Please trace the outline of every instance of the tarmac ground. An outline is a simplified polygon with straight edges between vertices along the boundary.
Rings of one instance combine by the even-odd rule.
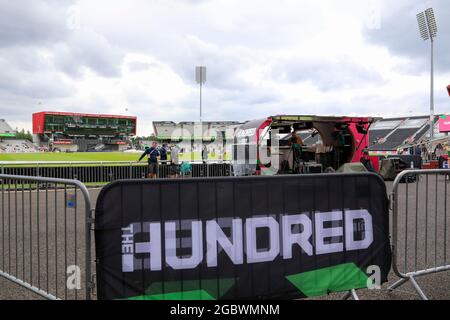
[[[64,283],[66,266],[80,265],[82,278],[84,279],[85,248],[83,239],[85,234],[84,217],[85,212],[82,194],[71,187],[54,189],[50,186],[38,193],[34,191],[22,190],[19,185],[18,192],[2,192],[2,213],[0,223],[4,229],[0,231],[0,250],[4,253],[0,257],[0,269],[41,287],[45,291],[63,299],[85,299],[84,290],[68,290]],[[449,232],[445,228],[450,226],[450,215],[447,207],[450,203],[450,195],[447,189],[450,185],[444,176],[432,176],[427,179],[423,176],[417,183],[400,184],[398,191],[398,264],[400,271],[422,270],[439,266],[450,265],[450,249]],[[415,300],[420,298],[410,281],[392,292],[386,288],[400,279],[391,268],[388,283],[383,284],[381,290],[357,290],[358,298],[366,300]],[[418,284],[429,299],[442,300],[450,300],[450,271],[445,271],[416,278]],[[43,297],[5,278],[0,276],[0,300],[28,300],[43,299]],[[321,300],[342,299],[343,293],[317,298]],[[89,191],[94,205],[100,189],[90,189]],[[76,198],[76,207],[72,208],[65,205]],[[388,194],[391,193],[393,182],[386,182]],[[391,230],[394,216],[391,211]],[[91,298],[96,298],[94,293]]]

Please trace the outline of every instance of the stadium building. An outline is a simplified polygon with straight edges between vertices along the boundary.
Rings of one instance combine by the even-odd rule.
[[[153,126],[154,132],[157,139],[160,143],[175,144],[179,145],[182,151],[197,152],[201,152],[204,144],[209,154],[218,154],[220,158],[231,152],[231,143],[228,145],[226,142],[233,142],[235,130],[243,124],[235,121],[228,121],[206,122],[199,123],[193,122],[183,122],[177,123],[169,121],[154,121]]]
[[[52,150],[79,152],[106,151],[123,151],[129,147],[129,137],[136,135],[137,118],[129,116],[72,113],[58,112],[41,112],[33,114],[33,133],[34,143],[40,146],[45,146]]]

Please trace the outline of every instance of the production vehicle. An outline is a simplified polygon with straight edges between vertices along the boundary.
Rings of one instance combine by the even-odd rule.
[[[232,163],[234,176],[259,175],[295,174],[331,172],[338,170],[343,164],[357,162],[361,162],[365,151],[369,145],[368,132],[371,125],[377,119],[368,117],[349,117],[294,115],[283,115],[279,116],[271,116],[265,119],[249,121],[238,128],[235,133],[232,149]],[[374,163],[376,158],[371,159]]]

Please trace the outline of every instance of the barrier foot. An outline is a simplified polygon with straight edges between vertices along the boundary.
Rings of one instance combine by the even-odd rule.
[[[412,284],[414,288],[419,295],[423,300],[428,300],[427,296],[424,293],[418,284],[413,276],[408,276],[410,277],[400,279],[400,280],[396,282],[388,288],[388,291],[392,291],[406,283],[406,282],[411,281]]]
[[[360,300],[357,294],[355,289],[352,289],[351,292],[352,297],[353,295],[354,300]]]
[[[348,300],[351,296],[351,291],[347,291],[342,298],[342,300]]]
[[[410,280],[414,287],[416,291],[420,296],[422,299],[423,300],[428,300],[427,296],[425,295],[416,281],[412,275],[410,278]]]
[[[392,291],[406,283],[409,279],[410,278],[402,278],[390,286],[388,287],[388,291]]]
[[[349,291],[345,293],[345,294],[342,298],[342,300],[347,300],[351,298],[349,297],[353,297],[354,300],[360,300],[357,294],[355,289],[353,289]]]

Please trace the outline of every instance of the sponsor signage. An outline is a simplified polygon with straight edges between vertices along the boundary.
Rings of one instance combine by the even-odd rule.
[[[439,130],[441,133],[445,133],[450,132],[450,116],[443,115],[439,117]]]
[[[54,141],[53,144],[56,145],[71,145],[75,143],[71,140],[60,140],[58,141]]]
[[[384,183],[378,176],[371,174],[335,175],[241,178],[228,178],[185,180],[118,181],[102,189],[96,208],[96,226],[97,286],[99,299],[219,299],[302,298],[367,287],[371,283],[368,271],[378,267],[380,282],[386,282],[390,267],[390,259],[388,202]]]

